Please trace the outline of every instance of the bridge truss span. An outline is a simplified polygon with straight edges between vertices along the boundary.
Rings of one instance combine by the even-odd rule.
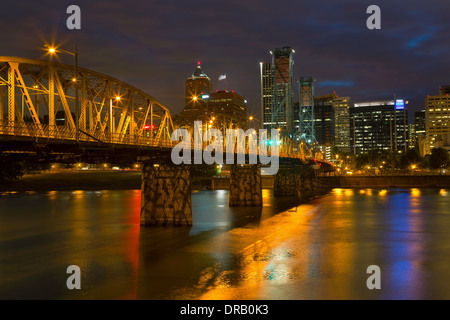
[[[87,141],[130,145],[171,146],[170,137],[173,130],[172,120],[169,110],[151,96],[132,86],[114,78],[83,68],[78,68],[77,76],[73,66],[56,62],[15,57],[0,56],[0,133],[1,137],[14,136],[29,137],[35,139],[60,140],[76,140],[77,122],[79,133],[79,142]],[[79,91],[78,108],[76,108],[76,87]]]

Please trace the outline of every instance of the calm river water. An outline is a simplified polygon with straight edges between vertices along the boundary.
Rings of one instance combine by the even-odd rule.
[[[450,299],[450,190],[430,189],[356,190],[335,188],[330,194],[300,205],[295,198],[274,198],[271,190],[264,190],[264,208],[229,208],[227,204],[228,191],[201,191],[192,193],[193,213],[193,228],[139,227],[140,191],[95,191],[7,193],[0,194],[0,299],[435,299]],[[367,268],[370,264],[381,267],[381,290],[370,290],[366,288]],[[81,290],[67,290],[68,265],[78,265],[81,269]]]

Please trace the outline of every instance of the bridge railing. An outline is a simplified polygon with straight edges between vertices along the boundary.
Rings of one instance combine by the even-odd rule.
[[[4,120],[0,122],[0,135],[36,138],[44,139],[48,142],[69,141],[76,141],[76,130],[66,125],[59,125],[51,126],[47,124],[38,124],[30,122],[23,122],[21,121],[11,122]],[[157,139],[146,132],[142,135],[134,135],[108,132],[103,130],[91,130],[80,130],[79,135],[79,140],[83,142],[104,143],[106,144],[121,145],[164,148],[172,148],[180,142],[172,141],[168,139]],[[304,158],[302,155],[289,152],[281,147],[279,151],[279,157],[295,158]],[[247,142],[243,151],[247,155],[253,154],[260,155],[260,149],[258,145],[255,151],[249,147]],[[202,148],[203,150],[211,143],[203,141]],[[226,152],[226,144],[223,140],[223,152]],[[233,154],[237,149],[237,141],[234,145]],[[267,148],[267,154],[271,156],[270,148]],[[194,142],[189,146],[194,150]]]
[[[18,122],[0,121],[0,135],[23,137],[38,138],[52,140],[63,140],[76,141],[76,130],[64,125],[59,125],[51,126],[47,124],[39,124],[28,122]],[[179,142],[173,142],[168,139],[158,139],[146,136],[112,133],[104,133],[100,130],[94,132],[84,131],[80,130],[79,136],[79,140],[86,142],[97,142],[110,144],[133,145],[158,147],[167,148],[171,148]]]

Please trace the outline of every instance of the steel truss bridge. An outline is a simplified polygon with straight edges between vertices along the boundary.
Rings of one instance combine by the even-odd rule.
[[[78,68],[76,76],[74,66],[51,61],[12,57],[0,56],[0,154],[31,153],[49,161],[65,155],[72,159],[93,150],[100,157],[106,154],[119,153],[136,159],[140,154],[156,156],[155,149],[161,150],[165,155],[177,142],[172,142],[170,138],[174,128],[169,110],[151,96],[132,86],[112,77],[84,68]],[[310,159],[296,143],[281,137],[279,153],[280,157],[302,159],[306,164]],[[78,109],[76,105],[76,93],[78,87]],[[209,143],[203,143],[202,148],[206,147]]]
[[[132,86],[114,78],[80,67],[75,78],[74,66],[49,61],[0,56],[0,127],[0,136],[26,137],[48,141],[76,141],[76,104],[75,92],[78,85],[79,97],[78,125],[80,142],[97,142],[115,144],[141,146],[169,146],[173,126],[169,110],[151,96]]]

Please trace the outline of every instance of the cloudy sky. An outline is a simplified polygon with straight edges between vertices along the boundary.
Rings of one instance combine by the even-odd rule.
[[[184,102],[184,84],[199,59],[204,70],[214,82],[214,89],[224,89],[224,82],[217,81],[220,74],[227,73],[229,90],[235,90],[249,100],[249,113],[260,115],[259,61],[270,61],[270,50],[278,47],[289,46],[295,49],[294,82],[302,75],[310,75],[316,79],[316,94],[321,95],[336,91],[339,96],[350,96],[354,102],[378,99],[389,99],[396,95],[410,101],[409,108],[413,111],[423,108],[426,94],[436,94],[439,86],[450,83],[450,36],[449,23],[450,2],[441,0],[418,1],[414,0],[369,1],[361,0],[258,0],[196,0],[160,1],[146,0],[108,1],[92,0],[74,1],[46,0],[32,1],[28,0],[10,1],[3,0],[0,16],[0,55],[41,58],[43,43],[62,44],[68,51],[78,42],[80,66],[112,76],[129,83],[150,94],[175,113],[180,113]],[[82,31],[69,31],[66,26],[66,9],[72,3],[81,7]],[[372,3],[381,7],[382,30],[368,30],[366,9]],[[71,56],[61,58],[63,62],[72,63]]]

